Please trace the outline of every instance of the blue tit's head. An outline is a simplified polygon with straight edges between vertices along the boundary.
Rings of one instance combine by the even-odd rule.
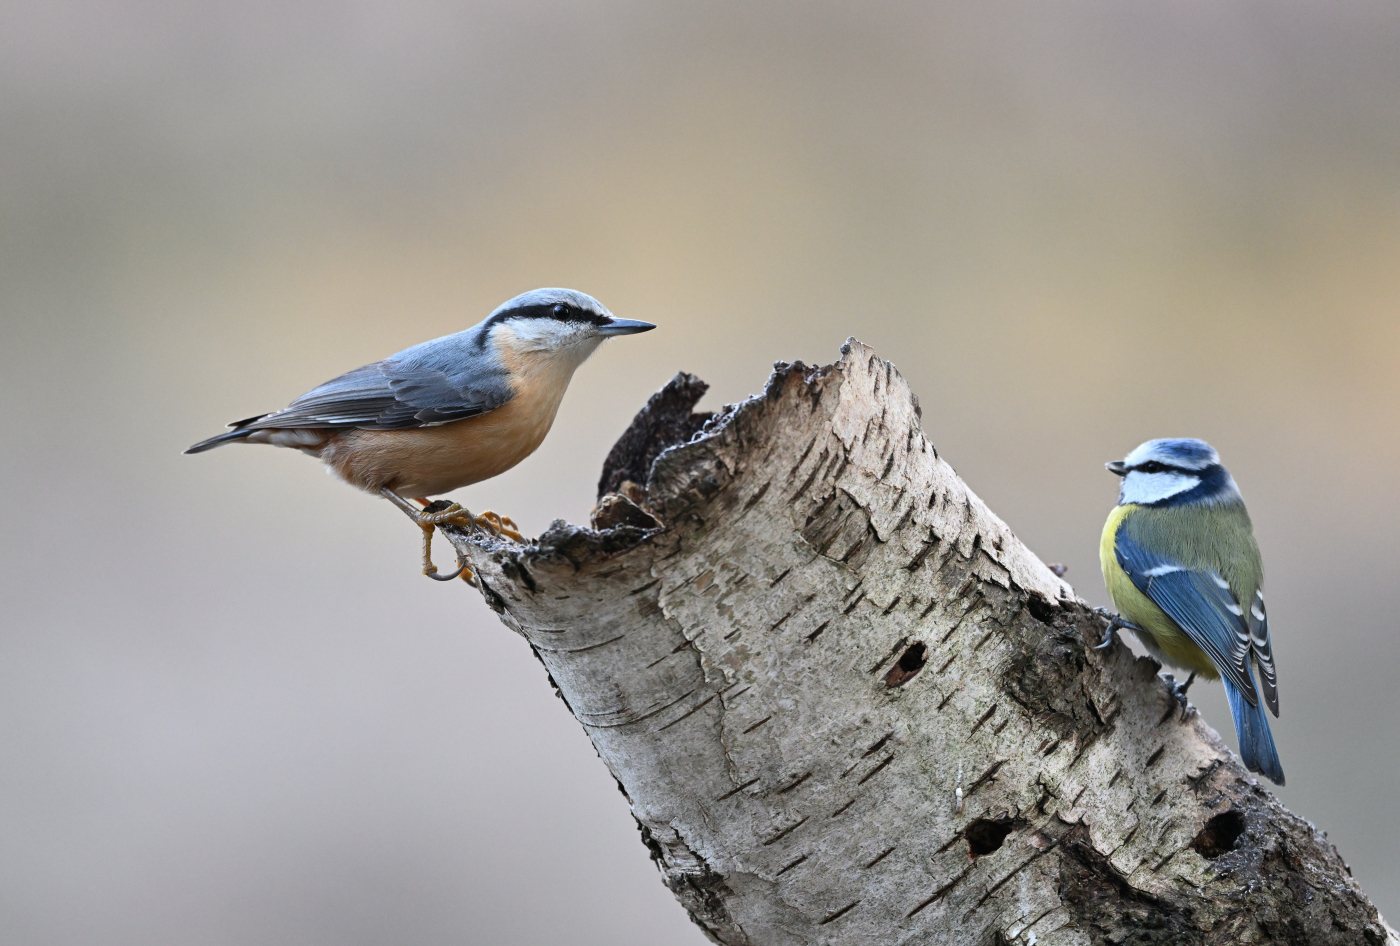
[[[1190,503],[1216,503],[1240,501],[1240,494],[1231,476],[1220,463],[1217,452],[1202,440],[1187,438],[1153,439],[1140,445],[1122,460],[1108,463],[1107,470],[1123,478],[1120,490],[1119,505],[1134,504],[1160,506]]]

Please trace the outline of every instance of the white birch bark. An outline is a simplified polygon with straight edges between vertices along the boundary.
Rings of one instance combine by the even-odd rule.
[[[453,532],[452,541],[478,564],[481,591],[505,624],[525,638],[623,790],[667,885],[713,941],[727,944],[1080,943],[1397,943],[1328,841],[1259,786],[1198,715],[1182,719],[1153,662],[1118,646],[1095,652],[1105,625],[964,484],[923,435],[917,402],[892,366],[852,339],[833,366],[778,365],[763,394],[717,415],[691,441],[690,407],[704,386],[683,376],[648,406],[611,457],[594,531],[559,522],[525,546]]]

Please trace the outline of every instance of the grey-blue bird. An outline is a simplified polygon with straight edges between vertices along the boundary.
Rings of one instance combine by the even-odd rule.
[[[443,581],[465,572],[465,562],[453,575],[438,575],[430,560],[432,528],[441,523],[481,525],[482,520],[456,505],[434,515],[421,512],[410,503],[491,478],[515,466],[537,449],[548,432],[574,371],[609,337],[649,331],[652,323],[616,318],[599,302],[586,294],[568,289],[547,288],[530,291],[506,302],[473,328],[407,348],[389,358],[352,370],[307,392],[284,409],[234,422],[229,431],[193,445],[184,453],[196,454],[229,443],[257,443],[297,449],[323,460],[332,472],[351,485],[391,500],[424,529],[424,573]],[[487,513],[483,519],[496,530],[519,538],[510,520]]]

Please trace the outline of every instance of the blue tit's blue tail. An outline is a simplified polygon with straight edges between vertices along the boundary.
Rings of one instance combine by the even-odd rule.
[[[1251,706],[1240,691],[1227,678],[1221,677],[1237,731],[1240,755],[1244,763],[1249,770],[1262,774],[1281,787],[1286,783],[1262,702]]]

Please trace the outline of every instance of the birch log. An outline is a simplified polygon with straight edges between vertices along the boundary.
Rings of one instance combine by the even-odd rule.
[[[1152,662],[1120,645],[1094,652],[1105,624],[971,492],[923,435],[918,402],[894,367],[852,338],[835,365],[778,364],[763,394],[711,416],[690,413],[705,385],[683,374],[651,400],[609,458],[593,529],[556,522],[538,540],[518,545],[449,529],[451,541],[478,565],[478,588],[503,622],[527,641],[626,797],[665,882],[709,938],[724,945],[1202,943],[1399,944],[1323,834],[1279,805],[1195,713],[1182,716]]]

